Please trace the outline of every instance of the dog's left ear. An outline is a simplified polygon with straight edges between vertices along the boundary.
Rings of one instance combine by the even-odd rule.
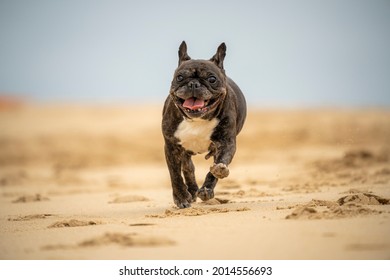
[[[217,50],[216,54],[209,60],[213,62],[220,68],[223,69],[223,61],[226,55],[226,47],[225,43],[221,43]]]

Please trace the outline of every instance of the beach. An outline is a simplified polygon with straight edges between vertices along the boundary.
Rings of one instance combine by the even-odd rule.
[[[230,175],[217,183],[214,199],[204,202],[199,199],[189,209],[178,209],[173,203],[171,186],[163,150],[164,145],[161,130],[161,105],[76,105],[54,104],[17,104],[13,106],[0,106],[0,259],[36,259],[40,260],[63,259],[209,260],[294,259],[302,260],[313,259],[325,260],[354,259],[390,259],[390,110],[373,108],[351,109],[332,108],[310,109],[276,109],[250,108],[244,128],[237,138],[237,152],[230,166]],[[202,154],[194,157],[197,181],[201,185],[212,163],[212,159],[206,160]]]

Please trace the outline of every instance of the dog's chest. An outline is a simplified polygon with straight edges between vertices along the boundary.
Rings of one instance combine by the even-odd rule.
[[[203,153],[208,151],[209,146],[211,142],[210,138],[213,132],[219,121],[215,118],[209,121],[201,119],[194,119],[190,120],[184,119],[179,125],[174,135],[175,137],[179,139],[179,144],[184,148],[195,153]]]

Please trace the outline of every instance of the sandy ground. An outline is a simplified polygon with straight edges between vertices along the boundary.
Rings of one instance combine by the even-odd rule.
[[[163,155],[163,142],[160,130],[161,110],[160,106],[138,107],[113,106],[109,107],[75,106],[2,106],[0,112],[0,259],[339,259],[390,259],[390,110],[250,110],[246,124],[238,139],[238,149],[230,170],[230,177],[219,182],[216,189],[216,198],[206,203],[199,201],[189,209],[179,210],[173,205],[169,178]],[[198,180],[200,185],[212,162],[200,155],[195,158]]]

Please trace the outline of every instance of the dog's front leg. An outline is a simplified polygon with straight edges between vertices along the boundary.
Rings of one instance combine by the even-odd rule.
[[[182,166],[182,171],[185,179],[185,183],[187,186],[187,190],[191,193],[192,197],[192,202],[196,202],[197,193],[199,189],[195,178],[195,168],[193,162],[191,158],[192,154],[188,152],[183,153]]]
[[[228,166],[231,162],[234,156],[236,149],[236,143],[235,138],[233,138],[229,140],[222,143],[217,144],[216,153],[214,157],[214,164],[210,167],[210,171],[214,176],[215,177],[219,179],[223,179],[229,175],[229,171]]]
[[[172,187],[174,203],[180,208],[186,208],[190,207],[193,200],[192,195],[188,192],[187,187],[183,180],[181,173],[182,169],[182,165],[184,157],[184,151],[179,145],[170,142],[166,140],[164,149],[165,153],[166,160],[170,175]]]
[[[231,140],[227,139],[223,142],[214,142],[213,146],[214,152],[214,164],[210,167],[210,171],[206,176],[205,181],[202,187],[198,192],[198,197],[205,201],[210,199],[214,197],[214,189],[219,179],[225,178],[229,175],[229,171],[228,166],[232,160],[236,150],[235,138],[231,138]]]

